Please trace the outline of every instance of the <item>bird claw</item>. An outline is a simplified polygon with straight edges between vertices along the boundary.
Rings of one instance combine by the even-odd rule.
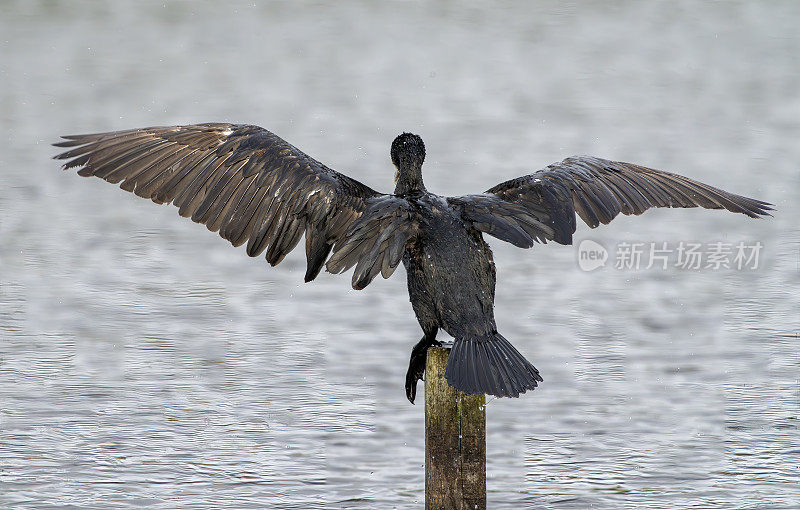
[[[424,380],[425,369],[427,354],[427,349],[432,346],[442,345],[440,341],[434,340],[430,341],[424,338],[412,348],[410,359],[409,366],[407,373],[405,386],[407,399],[413,404],[415,399],[418,380]]]
[[[406,395],[409,401],[413,404],[415,399],[417,385],[418,381],[423,379],[426,358],[424,354],[415,358],[413,354],[406,377],[405,390],[406,388]]]

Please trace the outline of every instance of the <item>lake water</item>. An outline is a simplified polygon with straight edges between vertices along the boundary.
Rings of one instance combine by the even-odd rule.
[[[546,382],[520,399],[491,399],[487,405],[489,508],[800,508],[800,289],[800,170],[800,5],[796,2],[581,2],[493,3],[415,2],[308,4],[265,2],[74,2],[4,1],[0,27],[0,508],[421,508],[424,498],[424,407],[407,403],[402,386],[410,349],[421,335],[407,298],[404,270],[359,292],[349,289],[349,277],[325,275],[305,286],[302,249],[274,269],[164,207],[158,207],[107,184],[60,171],[49,144],[64,134],[190,122],[229,121],[261,124],[330,166],[382,191],[393,190],[389,143],[402,130],[420,133],[428,145],[427,188],[446,196],[476,192],[574,154],[590,154],[674,171],[777,204],[775,217],[760,221],[720,211],[658,210],[592,230],[581,223],[574,246],[539,245],[526,252],[492,239],[498,270],[498,328],[539,368]],[[757,268],[685,269],[670,263],[616,270],[623,243],[663,247],[671,250],[690,242],[762,245]],[[609,250],[607,265],[589,273],[579,269],[577,243],[588,238]]]

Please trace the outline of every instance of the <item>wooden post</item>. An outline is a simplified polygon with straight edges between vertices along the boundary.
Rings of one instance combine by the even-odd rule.
[[[426,510],[445,510],[486,509],[486,470],[485,395],[467,395],[454,389],[445,380],[445,370],[450,348],[432,347],[427,352],[425,379],[426,472]]]

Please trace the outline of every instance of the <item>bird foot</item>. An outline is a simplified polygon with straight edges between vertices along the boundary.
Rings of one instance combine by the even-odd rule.
[[[441,346],[442,342],[424,337],[414,347],[411,353],[408,371],[407,371],[405,387],[408,400],[413,404],[415,399],[416,393],[417,382],[423,379],[425,370],[427,349],[432,346]]]

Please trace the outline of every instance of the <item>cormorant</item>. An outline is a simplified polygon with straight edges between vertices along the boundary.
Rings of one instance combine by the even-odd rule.
[[[79,167],[79,176],[94,175],[159,204],[174,203],[181,215],[203,224],[237,246],[247,243],[247,254],[254,257],[266,250],[266,261],[276,266],[304,235],[307,264],[305,282],[313,281],[324,265],[330,273],[341,273],[353,267],[352,288],[363,289],[379,274],[388,279],[402,260],[406,270],[410,300],[424,335],[412,350],[405,385],[407,397],[413,404],[417,382],[423,377],[427,347],[441,344],[435,338],[440,327],[455,339],[446,368],[447,383],[466,393],[513,397],[535,388],[542,380],[538,371],[497,330],[493,314],[496,269],[484,233],[526,249],[536,242],[571,244],[577,215],[592,228],[608,223],[620,213],[637,215],[652,207],[699,207],[728,210],[754,217],[770,214],[772,204],[726,192],[683,176],[626,163],[585,156],[570,157],[531,174],[504,182],[478,194],[447,198],[426,191],[421,172],[426,149],[420,136],[403,132],[391,144],[391,159],[396,169],[394,194],[383,194],[320,163],[271,132],[257,126],[210,123],[67,136],[55,146],[73,148],[54,157],[68,160],[63,168]]]

